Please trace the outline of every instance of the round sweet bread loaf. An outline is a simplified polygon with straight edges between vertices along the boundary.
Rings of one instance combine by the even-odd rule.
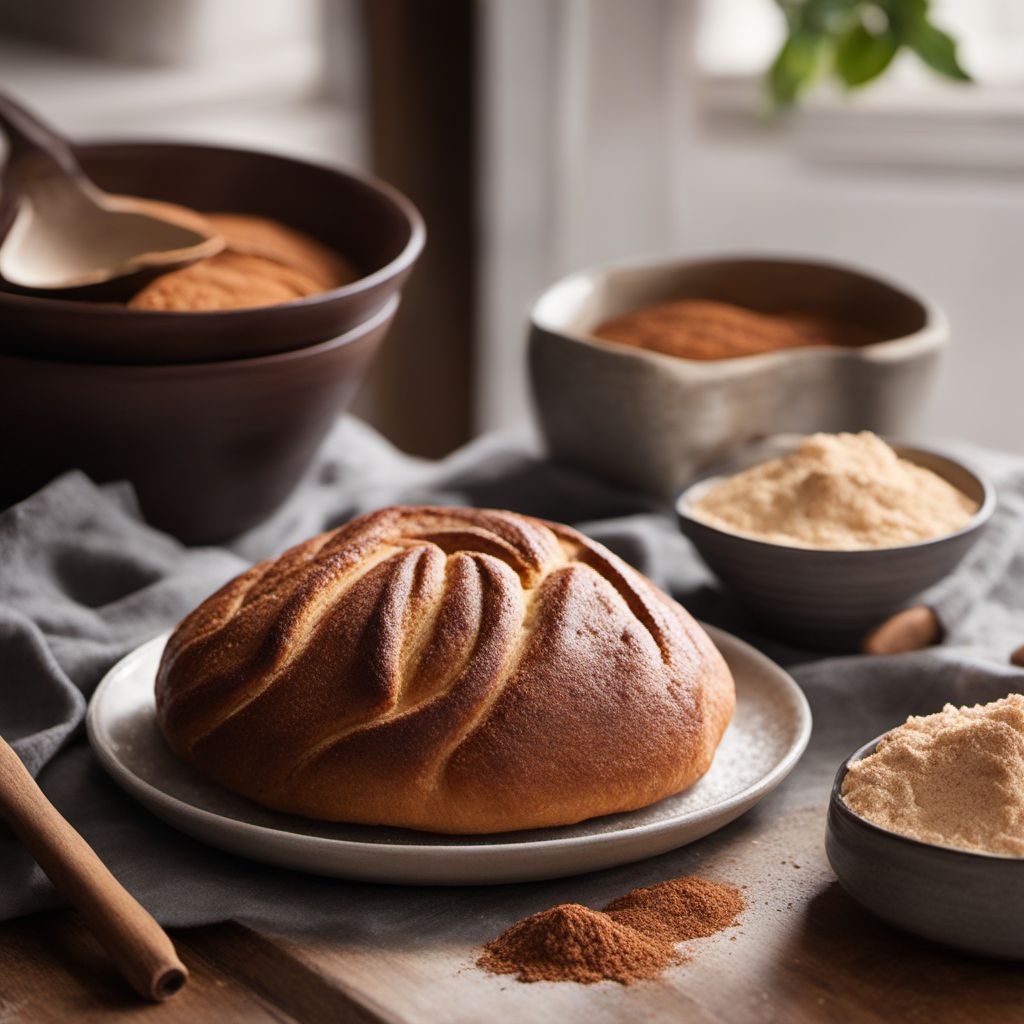
[[[498,510],[398,506],[377,511],[316,537],[242,574],[204,602],[177,627],[164,651],[155,686],[159,726],[173,751],[223,785],[274,809],[315,818],[453,833],[485,833],[560,825],[647,805],[687,787],[706,772],[734,709],[734,686],[728,667],[704,631],[683,608],[600,544],[565,526]]]

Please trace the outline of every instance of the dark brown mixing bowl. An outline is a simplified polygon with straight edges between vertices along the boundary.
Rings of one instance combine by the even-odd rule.
[[[243,359],[298,349],[340,336],[379,310],[400,288],[423,247],[426,233],[420,215],[407,199],[387,184],[340,170],[280,156],[245,150],[189,144],[132,142],[79,145],[75,149],[85,171],[103,189],[169,201],[204,211],[227,211],[268,216],[315,237],[353,262],[365,275],[349,285],[289,303],[253,309],[193,313],[138,310],[114,304],[39,297],[0,291],[0,353],[34,359],[69,360],[79,363],[166,364]]]
[[[5,438],[0,497],[4,505],[30,494],[65,469],[80,468],[97,481],[126,479],[133,482],[147,520],[190,543],[211,543],[227,539],[262,520],[287,498],[340,411],[347,405],[393,318],[400,299],[395,295],[372,317],[340,337],[291,352],[237,361],[165,366],[122,366],[43,361],[0,356],[0,436]]]

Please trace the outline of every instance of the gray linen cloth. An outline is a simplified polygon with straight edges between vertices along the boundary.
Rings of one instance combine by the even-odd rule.
[[[0,517],[0,733],[12,743],[56,806],[88,840],[114,873],[162,923],[180,926],[231,919],[278,930],[345,928],[360,935],[405,928],[438,897],[437,891],[344,883],[259,865],[210,849],[161,823],[114,786],[91,755],[82,726],[87,699],[109,666],[140,643],[173,625],[205,596],[254,561],[362,512],[391,503],[468,504],[507,508],[576,524],[667,588],[697,616],[746,637],[792,670],[810,700],[815,719],[814,738],[798,770],[754,815],[823,804],[838,762],[856,747],[913,713],[935,712],[946,702],[984,702],[1024,688],[1024,673],[1008,664],[1008,652],[1024,640],[1024,459],[976,450],[965,453],[997,482],[1000,509],[985,535],[956,573],[930,596],[949,632],[941,648],[891,658],[821,657],[770,641],[718,589],[664,508],[544,461],[507,437],[485,437],[438,463],[403,456],[354,418],[340,421],[299,490],[278,514],[225,549],[189,549],[144,524],[126,485],[98,487],[81,474],[69,473]],[[20,845],[0,825],[0,920],[61,906],[62,900]],[[447,904],[476,914],[485,904],[485,889],[444,893]],[[672,871],[679,852],[649,862],[643,874]],[[544,883],[517,887],[543,900]],[[627,868],[616,873],[633,885]]]

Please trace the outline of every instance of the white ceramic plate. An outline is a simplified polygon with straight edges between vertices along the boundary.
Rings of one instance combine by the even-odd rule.
[[[605,868],[653,856],[701,838],[737,818],[777,786],[795,766],[811,734],[811,714],[801,690],[788,674],[755,649],[727,633],[708,626],[709,633],[729,663],[737,684],[737,710],[707,775],[687,791],[636,812],[602,817],[567,827],[485,836],[447,836],[400,829],[320,822],[270,811],[213,783],[169,752],[155,722],[154,679],[167,634],[144,644],[113,667],[96,689],[86,718],[89,738],[97,757],[116,782],[158,816],[201,841],[245,857],[314,873],[366,881],[407,884],[491,884],[553,878]]]

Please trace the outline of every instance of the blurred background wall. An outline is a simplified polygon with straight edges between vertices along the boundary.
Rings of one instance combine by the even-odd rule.
[[[530,417],[523,362],[525,317],[531,300],[551,279],[576,267],[638,253],[777,252],[827,256],[891,274],[944,305],[953,324],[954,345],[926,430],[1019,448],[1024,351],[1018,324],[1024,241],[1024,5],[1017,0],[934,0],[935,19],[955,32],[976,85],[949,85],[904,60],[880,83],[851,98],[823,88],[786,118],[766,117],[759,78],[782,34],[782,19],[771,0],[221,0],[8,0],[0,5],[0,82],[71,134],[187,137],[281,150],[374,171],[406,190],[426,215],[430,238],[396,326],[358,408],[408,451],[439,455],[481,429],[524,428]]]

